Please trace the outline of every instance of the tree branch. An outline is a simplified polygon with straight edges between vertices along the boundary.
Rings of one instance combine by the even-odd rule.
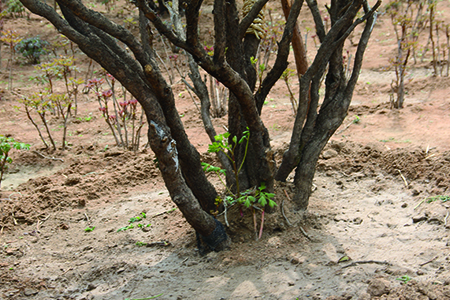
[[[213,9],[214,17],[215,43],[214,44],[214,53],[213,60],[216,65],[222,65],[225,59],[226,37],[226,21],[225,4],[224,0],[215,0],[214,3],[214,11]]]
[[[194,1],[194,0],[189,3],[186,1],[185,11],[186,13],[186,34],[187,38],[186,39],[186,43],[190,45],[195,46],[198,44],[198,28],[199,12],[201,5],[203,1]]]
[[[149,57],[146,54],[141,45],[135,37],[128,30],[121,26],[111,21],[102,14],[95,11],[87,8],[82,4],[80,0],[56,0],[60,5],[62,4],[68,8],[73,14],[85,22],[105,32],[121,41],[129,47],[136,57],[139,62],[144,65],[148,62]]]
[[[262,86],[258,92],[256,97],[258,110],[260,113],[265,99],[267,95],[273,86],[278,80],[288,65],[287,61],[289,54],[291,41],[298,16],[301,10],[303,4],[303,0],[295,0],[288,17],[281,41],[278,45],[278,51],[277,55],[276,60],[273,67],[266,77],[263,81]]]
[[[323,23],[322,17],[320,16],[320,12],[318,8],[317,1],[315,0],[306,0],[307,3],[313,16],[314,21],[316,26],[316,30],[317,36],[318,36],[321,43],[324,41],[326,35],[325,30]]]

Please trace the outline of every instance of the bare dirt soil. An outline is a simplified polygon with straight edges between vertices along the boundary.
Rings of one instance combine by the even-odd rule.
[[[301,214],[291,212],[292,176],[287,183],[278,183],[276,189],[277,213],[266,216],[262,239],[255,241],[251,216],[231,211],[228,215],[230,225],[228,232],[233,241],[229,250],[199,256],[195,233],[169,198],[151,150],[142,148],[136,153],[117,148],[92,95],[83,95],[79,105],[79,120],[73,119],[69,125],[69,150],[47,151],[23,111],[17,109],[19,96],[31,94],[39,88],[27,79],[35,73],[34,67],[17,60],[14,64],[13,91],[8,89],[9,72],[5,68],[7,56],[3,58],[1,73],[0,133],[33,145],[29,151],[13,152],[13,161],[2,183],[0,194],[0,299],[148,299],[153,296],[161,299],[450,299],[450,205],[435,196],[450,196],[450,126],[449,77],[433,77],[429,61],[411,70],[405,109],[390,110],[389,100],[390,84],[394,74],[385,70],[390,55],[396,51],[389,19],[381,14],[373,35],[348,117],[324,150],[318,165],[308,212]],[[294,118],[285,85],[280,81],[273,89],[263,110],[263,118],[272,138],[272,144],[279,160],[287,147]],[[183,84],[178,82],[173,85],[179,111],[189,136],[202,154],[204,161],[211,163],[216,159],[207,152],[208,142],[197,110]],[[50,41],[58,35],[47,22],[33,15],[29,18],[7,18],[4,27],[18,30],[22,36],[39,36]],[[77,53],[77,64],[85,75],[89,61],[83,54]],[[443,20],[450,15],[448,2],[440,2]],[[270,4],[273,18],[282,18],[276,4]],[[219,131],[226,122],[225,117],[213,120]],[[126,230],[131,218],[142,216],[146,216]],[[203,17],[211,21],[211,11],[205,10]],[[8,53],[8,45],[2,45],[2,53]],[[309,49],[315,48],[312,39],[308,41]],[[219,190],[221,184],[211,175]],[[120,11],[120,4],[110,15]],[[61,130],[53,132],[59,138]],[[306,6],[302,15],[308,15]],[[59,82],[56,88],[64,90]],[[349,44],[349,51],[356,49]]]

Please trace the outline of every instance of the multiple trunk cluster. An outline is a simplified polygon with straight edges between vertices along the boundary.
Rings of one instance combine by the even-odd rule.
[[[216,134],[209,115],[210,102],[207,89],[199,74],[199,66],[229,89],[229,130],[232,136],[239,137],[247,127],[251,134],[247,157],[239,178],[242,189],[265,184],[269,193],[273,191],[274,180],[285,181],[290,172],[295,169],[296,203],[298,209],[303,211],[307,208],[315,167],[320,153],[331,136],[345,118],[361,66],[363,55],[375,21],[375,11],[380,3],[370,8],[366,0],[332,0],[328,10],[332,27],[326,33],[316,0],[306,0],[315,22],[321,45],[313,62],[300,79],[299,106],[290,145],[279,168],[275,164],[269,140],[269,134],[260,117],[264,101],[270,90],[286,68],[292,36],[296,30],[296,21],[303,5],[303,0],[295,0],[287,14],[287,19],[282,38],[278,44],[278,51],[274,65],[263,81],[259,89],[255,91],[257,74],[251,60],[256,54],[260,41],[258,36],[247,31],[268,0],[253,1],[252,7],[241,20],[235,0],[214,0],[214,52],[211,57],[205,50],[199,36],[199,14],[202,4],[201,0],[172,1],[172,15],[171,26],[166,25],[157,14],[158,8],[153,0],[138,0],[134,2],[139,9],[140,36],[136,37],[123,27],[111,21],[103,15],[88,8],[79,0],[57,0],[61,13],[39,0],[19,0],[31,11],[47,19],[63,34],[79,46],[81,50],[98,63],[124,85],[142,105],[148,121],[150,145],[157,157],[163,178],[173,200],[204,242],[212,249],[218,250],[227,245],[228,241],[222,225],[208,213],[213,210],[217,192],[213,186],[206,178],[200,163],[200,155],[188,139],[175,106],[175,99],[170,86],[164,79],[154,57],[152,45],[153,29],[165,36],[170,42],[184,51],[189,59],[190,77],[194,85],[194,89],[202,104],[202,117],[206,130],[212,142]],[[343,66],[342,55],[344,41],[359,23],[365,23],[355,57],[351,76],[347,78]],[[325,75],[325,96],[319,105],[319,87]],[[219,156],[223,167],[232,175],[231,165],[225,156]],[[180,22],[179,5],[185,10],[185,26]],[[238,149],[237,161],[239,165],[244,156],[244,149]],[[231,188],[235,185],[230,175],[227,180]],[[127,53],[121,45],[126,45],[132,54]],[[362,17],[356,18],[357,13],[362,9]]]

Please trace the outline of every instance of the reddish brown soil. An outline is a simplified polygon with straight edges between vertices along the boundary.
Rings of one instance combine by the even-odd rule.
[[[293,189],[291,182],[277,184],[276,201],[286,214],[280,212],[267,216],[262,238],[255,242],[251,214],[241,218],[237,211],[230,211],[228,232],[233,242],[229,250],[199,257],[194,232],[171,201],[165,188],[151,150],[142,148],[136,153],[117,148],[92,96],[84,94],[80,101],[79,118],[93,116],[90,121],[73,119],[69,125],[69,150],[47,151],[23,111],[16,109],[19,97],[36,91],[38,87],[28,80],[35,68],[16,59],[13,68],[13,90],[8,90],[9,72],[5,69],[8,47],[2,44],[3,61],[1,72],[0,133],[31,144],[31,150],[12,153],[14,161],[3,180],[0,195],[0,299],[134,299],[160,295],[160,299],[450,299],[449,221],[450,203],[441,201],[427,201],[428,197],[450,195],[450,126],[449,77],[432,77],[429,61],[411,70],[405,109],[390,110],[389,95],[393,72],[385,70],[389,56],[396,50],[388,16],[380,16],[371,41],[349,115],[325,149],[318,165],[309,211],[304,214],[296,214],[290,211]],[[284,83],[280,81],[270,94],[263,111],[263,119],[271,135],[273,147],[279,160],[287,147],[294,118]],[[197,110],[184,86],[178,82],[173,85],[179,111],[189,136],[207,162],[214,162],[214,157],[207,153],[208,141]],[[5,29],[17,29],[24,36],[39,36],[50,41],[56,38],[55,32],[47,22],[35,16],[5,20]],[[117,232],[144,211],[148,217],[139,223],[152,226]],[[78,51],[78,63],[84,78],[89,60]],[[440,1],[443,21],[450,16],[449,3]],[[219,132],[226,123],[226,117],[213,120]],[[55,137],[60,140],[59,120],[53,119]],[[280,9],[271,4],[273,18],[280,18]],[[314,42],[308,39],[309,57],[313,58]],[[205,9],[203,17],[211,23],[211,10]],[[312,23],[303,17],[302,30]],[[406,284],[401,282],[402,275],[412,279]],[[204,26],[202,34],[208,35],[208,26]],[[212,176],[217,188],[221,189],[220,183]],[[59,82],[56,88],[62,91],[64,86]],[[348,44],[350,53],[356,48]],[[94,226],[92,233],[84,230]]]

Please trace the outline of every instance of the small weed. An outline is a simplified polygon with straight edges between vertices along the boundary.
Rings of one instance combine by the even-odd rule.
[[[146,218],[146,215],[143,211],[140,216],[130,218],[129,223],[133,223],[141,221],[142,219]]]
[[[92,232],[95,228],[95,226],[90,226],[86,228],[83,230],[86,232]]]
[[[395,279],[401,281],[405,284],[412,279],[407,275],[404,275],[399,278],[397,278]]]
[[[450,201],[450,196],[438,195],[436,196],[434,196],[428,197],[426,202],[429,203],[440,200],[443,202],[445,202]]]
[[[133,223],[139,222],[146,218],[146,216],[145,212],[142,212],[139,216],[130,218],[128,222],[130,223],[128,226],[122,227],[117,230],[117,232],[125,231],[129,229],[133,229],[135,226]],[[145,224],[138,223],[136,226],[139,228],[150,227],[151,225],[152,224],[143,225]]]
[[[133,229],[135,226],[132,224],[129,225],[118,229],[117,232],[125,231],[129,229]]]
[[[140,247],[148,245],[146,244],[148,243],[138,241],[137,243],[136,241],[136,245]]]
[[[81,122],[88,122],[92,120],[92,116],[87,116],[85,117],[77,117],[77,120]]]
[[[10,164],[12,163],[12,159],[9,155],[9,153],[12,149],[21,150],[29,150],[30,146],[29,144],[21,143],[14,140],[14,138],[8,137],[6,137],[2,135],[0,135],[0,186],[1,188],[1,183],[4,172],[7,168],[7,163]]]

